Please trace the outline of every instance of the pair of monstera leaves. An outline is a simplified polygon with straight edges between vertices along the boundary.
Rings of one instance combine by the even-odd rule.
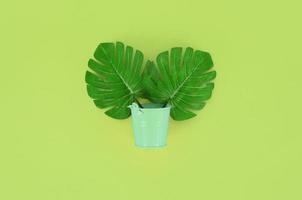
[[[135,51],[131,46],[126,46],[120,41],[115,43],[101,43],[94,52],[94,59],[89,60],[88,65],[91,70],[86,72],[87,91],[97,107],[102,109],[110,108],[104,113],[113,118],[120,119],[128,118],[131,114],[130,109],[127,107],[139,98],[145,98],[155,103],[159,103],[163,105],[171,104],[171,110],[170,115],[175,120],[186,120],[197,115],[192,110],[201,110],[205,105],[205,101],[210,98],[214,87],[213,79],[216,77],[216,71],[209,71],[213,66],[213,62],[209,53],[198,50],[194,50],[189,47],[184,50],[179,47],[172,48],[171,50],[160,53],[157,57],[155,62],[148,60],[143,69],[144,57],[142,52],[138,50]]]

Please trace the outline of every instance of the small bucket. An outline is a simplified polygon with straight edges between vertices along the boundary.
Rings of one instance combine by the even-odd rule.
[[[158,104],[144,104],[144,108],[140,108],[136,103],[132,103],[129,107],[131,109],[133,129],[134,129],[135,145],[139,147],[153,148],[166,146],[167,142],[168,122],[169,122],[170,108],[172,107],[168,106],[163,108]]]

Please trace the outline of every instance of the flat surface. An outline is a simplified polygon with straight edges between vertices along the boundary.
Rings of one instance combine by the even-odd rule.
[[[301,57],[302,36],[301,19],[301,1],[289,0],[285,1],[261,0],[248,1],[232,0],[228,1],[208,0],[165,1],[161,0],[145,1],[134,0],[122,1],[88,1],[58,1],[1,1],[0,12],[0,54],[0,87],[1,91],[0,106],[0,200],[182,200],[186,199],[225,200],[302,200],[302,170],[301,85],[302,62]],[[170,121],[168,147],[157,150],[135,148],[130,120],[118,121],[106,117],[101,110],[96,109],[86,94],[84,76],[88,61],[99,41],[122,41],[143,51],[148,58],[154,58],[160,52],[175,46],[189,46],[211,52],[218,73],[213,98],[196,118],[182,122]]]

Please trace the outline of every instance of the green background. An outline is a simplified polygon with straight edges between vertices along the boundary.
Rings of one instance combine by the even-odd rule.
[[[122,1],[67,1],[59,0],[47,1],[1,1],[0,11],[1,31],[0,87],[1,91],[0,106],[0,200],[92,200],[96,199],[121,200],[172,200],[195,199],[218,200],[298,200],[302,199],[302,156],[301,99],[302,74],[301,48],[302,44],[301,11],[302,2],[292,0],[282,1],[265,0],[245,1],[238,0],[222,1],[215,0],[201,1],[194,0],[170,1],[159,0],[147,1],[132,0]],[[170,121],[168,147],[160,150],[143,150],[134,147],[130,119],[119,121],[107,117],[93,105],[86,92],[84,78],[87,62],[99,42],[120,40],[143,51],[146,58],[154,58],[160,52],[175,46],[191,47],[211,52],[218,75],[213,97],[196,118],[181,122]]]

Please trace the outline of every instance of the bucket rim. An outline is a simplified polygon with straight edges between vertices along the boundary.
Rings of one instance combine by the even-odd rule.
[[[171,105],[169,104],[168,104],[164,107],[154,107],[156,108],[151,107],[147,108],[149,107],[145,107],[141,108],[139,107],[140,110],[170,110],[171,109]],[[154,105],[160,105],[162,104],[150,103],[144,103],[146,104],[142,104],[142,106],[153,104]],[[135,102],[134,104],[136,104]],[[130,108],[130,105],[129,106]]]
[[[171,106],[165,106],[167,107],[159,108],[138,108],[141,110],[166,110],[171,109]]]

